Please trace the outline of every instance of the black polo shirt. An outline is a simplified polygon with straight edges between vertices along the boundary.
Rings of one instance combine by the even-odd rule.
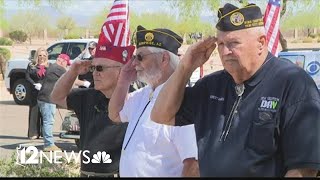
[[[76,88],[70,93],[67,98],[67,105],[69,110],[74,110],[80,122],[80,147],[82,151],[87,150],[91,152],[84,155],[86,156],[81,155],[81,170],[92,172],[105,173],[110,173],[118,171],[122,145],[125,132],[127,127],[127,123],[122,123],[118,124],[114,123],[109,119],[107,110],[109,101],[102,92],[89,88]],[[112,162],[111,164],[107,163],[83,163],[83,160],[87,162],[87,157],[93,160],[93,155],[99,151],[101,152],[104,151],[111,156]]]
[[[235,111],[229,132],[224,141],[220,139],[223,129],[227,129],[226,122],[237,97],[235,90],[235,83],[230,75],[225,71],[216,72],[201,79],[191,88],[186,88],[184,100],[176,118],[176,124],[181,124],[183,119],[190,123],[194,123],[196,132],[199,154],[200,176],[239,176],[243,177],[258,176],[284,176],[288,169],[303,168],[309,168],[320,169],[320,99],[319,92],[313,80],[304,70],[289,62],[279,60],[269,53],[264,65],[248,80],[244,82],[245,88],[241,101]]]

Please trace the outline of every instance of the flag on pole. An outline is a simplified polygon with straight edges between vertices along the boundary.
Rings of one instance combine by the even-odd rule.
[[[108,42],[114,46],[121,46],[121,47],[130,45],[129,16],[129,7],[128,0],[115,0],[109,14],[108,15],[104,24],[102,27],[102,30],[103,34],[100,34],[99,41],[101,37],[102,39],[100,40],[106,40],[104,41]]]
[[[114,0],[113,6],[111,8],[109,13],[106,18],[106,20],[102,26],[101,31],[99,37],[97,48],[95,57],[99,57],[106,58],[120,62],[125,63],[129,61],[134,51],[135,47],[130,45],[131,44],[130,40],[129,19],[129,4],[128,0]]]
[[[267,35],[268,49],[273,55],[277,55],[277,49],[279,41],[279,28],[280,12],[280,8],[281,0],[269,0],[263,19]]]

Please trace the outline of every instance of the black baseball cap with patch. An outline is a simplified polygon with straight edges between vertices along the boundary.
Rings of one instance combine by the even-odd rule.
[[[257,5],[253,4],[249,4],[242,8],[239,8],[231,4],[227,3],[223,8],[219,8],[218,13],[218,17],[219,19],[217,25],[216,23],[216,28],[221,31],[232,31],[244,29],[253,27],[264,26],[261,10]]]
[[[161,28],[149,30],[146,29],[140,25],[137,28],[136,36],[137,40],[136,43],[137,48],[145,46],[150,46],[164,49],[169,51],[177,55],[178,54],[178,50],[181,46],[183,42],[183,39],[178,35],[172,31],[168,29],[161,29]]]

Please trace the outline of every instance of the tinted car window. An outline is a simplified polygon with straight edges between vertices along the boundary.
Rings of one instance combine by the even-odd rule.
[[[74,59],[85,49],[86,45],[86,43],[69,43],[69,47],[68,48],[67,53],[70,57],[70,59]]]
[[[56,44],[52,46],[47,49],[48,53],[48,59],[51,60],[56,60],[59,54],[63,53],[65,48],[65,45],[67,44],[63,43],[58,43],[60,44]]]

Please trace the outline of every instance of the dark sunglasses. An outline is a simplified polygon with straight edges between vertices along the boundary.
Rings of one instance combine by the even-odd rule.
[[[90,72],[94,72],[96,69],[97,72],[101,72],[105,70],[103,69],[115,68],[122,67],[120,66],[104,66],[99,65],[95,66],[91,66],[90,68]]]
[[[95,48],[88,48],[88,50],[93,50]]]
[[[133,55],[133,59],[137,59],[138,61],[142,61],[144,57],[150,55],[160,53],[162,52],[155,52],[153,53],[146,54],[142,55],[141,54],[135,55]]]

